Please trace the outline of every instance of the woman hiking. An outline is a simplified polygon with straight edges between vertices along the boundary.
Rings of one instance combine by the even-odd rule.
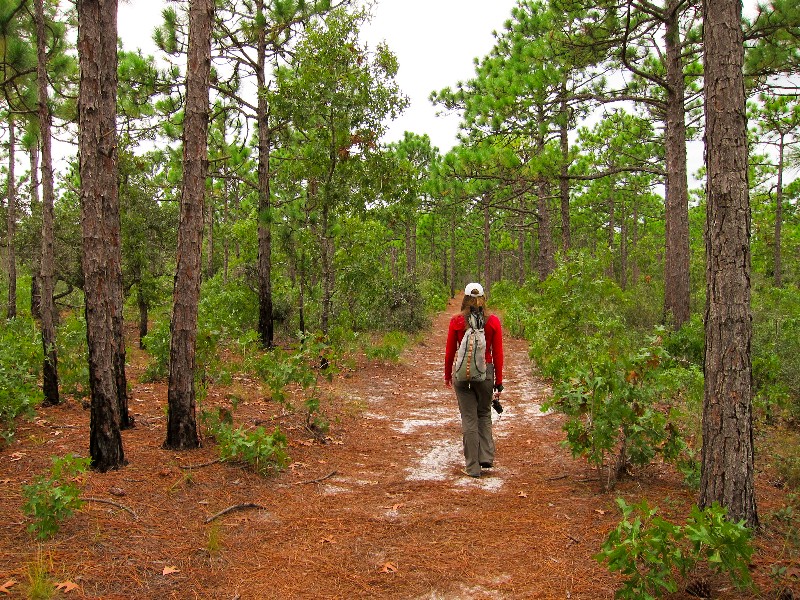
[[[460,312],[450,319],[445,354],[444,375],[445,385],[455,390],[461,416],[465,465],[464,473],[470,477],[479,478],[482,470],[492,468],[494,462],[495,446],[492,434],[492,420],[491,416],[493,389],[498,398],[503,389],[503,352],[501,323],[497,315],[485,315],[486,301],[483,288],[479,283],[471,283],[466,286]],[[485,379],[476,381],[474,374],[465,377],[460,369],[454,381],[454,363],[458,352],[461,360],[460,345],[469,327],[485,335]],[[481,365],[477,365],[474,370],[480,372]]]

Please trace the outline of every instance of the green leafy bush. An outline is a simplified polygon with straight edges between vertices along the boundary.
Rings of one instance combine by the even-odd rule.
[[[398,361],[402,353],[408,346],[410,342],[408,335],[402,332],[396,331],[385,334],[378,342],[365,345],[364,350],[366,356],[371,360],[379,360]]]
[[[653,600],[678,590],[676,574],[686,578],[700,562],[717,572],[728,573],[737,586],[748,586],[752,583],[748,568],[751,555],[750,532],[742,523],[733,523],[727,519],[725,509],[716,503],[703,511],[694,506],[684,526],[676,525],[657,515],[658,508],[650,508],[646,501],[630,506],[621,497],[616,500],[623,514],[623,520],[608,536],[595,558],[614,572],[619,572],[626,578],[622,586],[616,593],[617,598],[636,600]]]
[[[303,403],[306,412],[306,425],[316,435],[327,433],[328,423],[321,413],[318,391],[319,377],[324,377],[330,380],[335,373],[338,356],[329,345],[317,336],[310,335],[303,338],[299,346],[291,351],[276,348],[266,352],[254,353],[247,358],[245,368],[249,371],[256,373],[270,388],[272,399],[287,406],[291,406],[288,400],[287,388],[291,385],[300,386],[305,396]]]
[[[653,338],[650,345],[631,355],[618,356],[574,373],[567,379],[554,386],[553,398],[543,408],[555,408],[568,417],[565,427],[568,443],[574,456],[583,456],[598,467],[606,466],[608,455],[615,457],[610,462],[605,487],[612,488],[619,474],[628,464],[647,465],[658,452],[667,459],[674,459],[679,455],[682,445],[678,431],[656,404],[656,388],[651,384],[652,374],[666,357],[659,338]]]
[[[230,423],[220,420],[218,416],[203,412],[203,417],[217,443],[220,459],[224,461],[242,462],[250,466],[257,472],[263,475],[275,473],[288,464],[287,445],[287,439],[278,427],[269,435],[262,426],[252,430],[248,430],[241,427],[235,427]]]
[[[59,387],[63,393],[81,398],[89,396],[89,384],[88,354],[86,324],[84,317],[78,314],[70,312],[59,326],[57,333]]]
[[[258,299],[256,294],[246,283],[243,279],[234,279],[224,283],[221,274],[203,283],[198,311],[198,321],[204,330],[211,332],[218,332],[218,336],[227,340],[237,339],[241,334],[256,328],[258,313]]]
[[[199,323],[198,328],[195,348],[196,378],[203,379],[207,377],[213,379],[223,378],[225,375],[219,351],[222,346],[221,331],[208,328],[205,323]],[[145,346],[150,355],[150,360],[146,368],[143,379],[151,381],[167,378],[169,371],[169,366],[171,334],[169,320],[164,320],[156,323],[144,338]]]
[[[22,414],[31,414],[35,405],[43,399],[38,384],[38,379],[42,366],[43,352],[40,334],[32,320],[19,317],[3,322],[0,326],[0,435],[6,444],[13,439],[15,428],[15,419]]]
[[[800,291],[795,285],[788,285],[782,288],[769,287],[764,289],[755,289],[753,295],[753,338],[752,347],[753,381],[756,398],[756,407],[762,409],[769,418],[779,410],[787,409],[791,418],[800,419],[800,315]]]
[[[33,520],[27,527],[28,531],[35,534],[40,539],[46,539],[58,532],[61,522],[82,506],[80,497],[81,489],[76,481],[89,467],[90,459],[77,457],[71,454],[64,457],[53,457],[49,475],[38,475],[31,484],[22,486],[22,491],[26,501],[22,508],[24,513]]]

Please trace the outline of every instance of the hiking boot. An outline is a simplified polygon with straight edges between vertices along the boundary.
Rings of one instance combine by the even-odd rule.
[[[480,477],[480,473],[474,475],[470,473],[464,469],[462,469],[461,472],[463,474],[473,478],[478,478]]]
[[[485,469],[489,469],[493,468],[493,463],[491,462],[481,462],[480,465],[481,468]]]

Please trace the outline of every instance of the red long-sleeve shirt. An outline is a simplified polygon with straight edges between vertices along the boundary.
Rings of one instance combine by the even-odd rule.
[[[484,329],[486,341],[486,363],[494,365],[494,385],[500,385],[503,381],[503,363],[504,357],[503,352],[501,323],[497,315],[490,315],[487,320]],[[446,382],[451,382],[453,365],[457,349],[466,331],[466,323],[463,314],[459,313],[450,320],[445,353],[444,376]]]

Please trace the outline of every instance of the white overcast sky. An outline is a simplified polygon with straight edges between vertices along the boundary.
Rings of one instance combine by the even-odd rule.
[[[457,81],[467,79],[474,74],[473,58],[485,56],[494,45],[493,30],[502,30],[504,23],[509,17],[516,0],[378,0],[373,11],[373,19],[361,34],[363,39],[373,50],[377,43],[384,41],[397,56],[400,65],[397,80],[402,90],[410,99],[410,105],[398,120],[390,124],[386,142],[401,139],[404,131],[430,135],[433,144],[444,153],[455,145],[459,120],[455,115],[436,117],[439,107],[433,106],[428,99],[430,92],[455,85]],[[131,51],[141,47],[144,54],[157,55],[151,33],[161,22],[161,12],[166,4],[165,0],[123,0],[119,3],[118,30],[125,49]]]

